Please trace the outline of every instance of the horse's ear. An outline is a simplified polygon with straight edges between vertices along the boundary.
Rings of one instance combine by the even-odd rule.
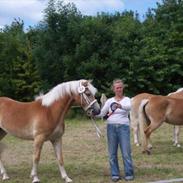
[[[87,87],[89,82],[88,79],[87,81],[83,81],[81,84],[85,87]]]
[[[87,81],[90,83],[92,83],[94,81],[91,79]]]
[[[90,84],[91,84],[93,80],[85,80],[87,81],[83,81],[81,84],[85,87],[87,87],[89,83]]]

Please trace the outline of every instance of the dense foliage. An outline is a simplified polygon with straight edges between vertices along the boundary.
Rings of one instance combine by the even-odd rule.
[[[158,94],[166,94],[182,87],[183,67],[183,4],[183,0],[164,0],[160,3],[157,3],[157,8],[149,10],[146,15],[144,21],[140,21],[138,14],[131,11],[125,11],[122,13],[111,14],[101,13],[96,16],[83,16],[76,8],[73,4],[65,4],[61,1],[50,0],[48,6],[45,10],[44,18],[39,24],[24,31],[24,23],[20,20],[15,20],[0,31],[0,96],[5,95],[20,100],[27,101],[32,100],[34,95],[38,94],[41,90],[46,91],[61,82],[83,78],[92,79],[94,84],[98,89],[100,93],[105,92],[109,97],[111,94],[110,86],[113,79],[118,78],[123,79],[126,84],[126,94],[132,96],[141,92],[148,92]]]

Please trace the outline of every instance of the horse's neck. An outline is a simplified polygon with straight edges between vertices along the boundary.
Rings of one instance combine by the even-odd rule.
[[[73,98],[70,96],[65,96],[54,102],[50,108],[52,112],[52,114],[56,120],[61,120],[63,121],[65,116],[67,113],[73,102]]]

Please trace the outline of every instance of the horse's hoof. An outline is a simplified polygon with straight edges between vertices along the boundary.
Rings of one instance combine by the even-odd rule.
[[[181,145],[179,144],[175,145],[178,147],[181,147]]]
[[[141,145],[138,143],[136,143],[136,146],[139,147]]]
[[[6,180],[10,179],[8,175],[7,174],[3,175],[3,176],[2,180]]]
[[[68,183],[73,182],[71,181],[73,180],[68,177],[66,177],[65,180],[66,183]]]
[[[149,150],[143,150],[142,153],[144,154],[151,155],[151,151]]]
[[[40,181],[38,177],[34,177],[32,183],[39,183]]]
[[[146,154],[146,150],[144,150],[143,149],[142,154]]]
[[[153,147],[150,143],[148,146],[148,149],[152,149]]]
[[[173,146],[177,146],[177,143],[173,143]]]

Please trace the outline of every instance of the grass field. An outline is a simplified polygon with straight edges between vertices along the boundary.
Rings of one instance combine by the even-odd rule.
[[[66,130],[63,139],[63,147],[65,166],[67,172],[70,178],[72,178],[74,183],[110,183],[110,176],[108,162],[106,140],[106,126],[104,122],[100,121],[97,122],[105,137],[101,139],[97,138],[94,127],[90,120],[82,119],[74,119],[72,120],[66,120]],[[177,148],[172,146],[172,126],[164,124],[152,136],[153,146],[152,155],[148,156],[141,153],[141,148],[137,147],[132,144],[133,159],[135,168],[135,180],[131,183],[146,183],[150,181],[183,177],[183,148]],[[6,183],[27,183],[31,182],[29,175],[31,170],[32,158],[32,142],[22,140],[9,136],[8,136],[2,140],[8,146],[3,154],[3,158],[5,166],[11,179]],[[39,177],[42,183],[59,183],[64,182],[60,177],[57,164],[51,144],[47,141],[44,145],[39,166]],[[120,159],[121,176],[123,176],[123,166],[121,158]],[[180,138],[182,141],[182,134]],[[122,180],[121,182],[126,182]]]

